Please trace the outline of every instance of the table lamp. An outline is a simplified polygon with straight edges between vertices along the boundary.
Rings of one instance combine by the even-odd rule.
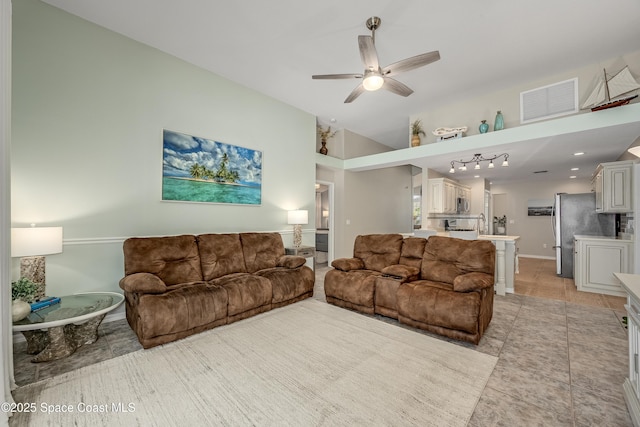
[[[38,290],[36,294],[36,298],[41,298],[45,296],[45,259],[44,255],[56,254],[62,252],[62,247],[63,231],[62,227],[37,227],[33,224],[28,228],[11,228],[11,253],[12,257],[21,257],[20,264],[20,276],[28,279],[38,285]]]
[[[308,224],[308,210],[294,210],[292,211],[288,211],[288,224],[293,225],[294,235],[293,241],[294,247],[299,248],[302,242],[302,224]]]

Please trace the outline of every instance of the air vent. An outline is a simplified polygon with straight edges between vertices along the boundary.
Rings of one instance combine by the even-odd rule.
[[[537,174],[546,173],[549,171],[545,170],[541,170],[539,171],[535,171],[532,173]]]
[[[578,112],[578,79],[575,78],[535,89],[529,91],[521,92],[520,97],[520,118],[522,124],[572,114]]]

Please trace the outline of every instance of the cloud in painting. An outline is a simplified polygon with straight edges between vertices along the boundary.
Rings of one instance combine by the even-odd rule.
[[[240,183],[248,185],[261,185],[262,177],[262,152],[202,138],[200,138],[165,130],[164,135],[163,166],[163,176],[188,177],[192,166],[196,163],[214,171],[220,168],[224,153],[228,159],[227,169],[238,172]]]

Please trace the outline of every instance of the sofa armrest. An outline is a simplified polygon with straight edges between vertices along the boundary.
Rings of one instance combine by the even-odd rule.
[[[417,280],[420,270],[416,267],[399,264],[386,267],[381,271],[382,274],[406,281],[412,281]]]
[[[358,258],[341,258],[334,260],[331,264],[334,268],[342,271],[361,270],[365,268],[364,262]]]
[[[468,273],[455,277],[453,284],[453,290],[457,292],[465,292],[476,291],[494,286],[494,276],[489,274],[478,272],[471,272],[473,273]]]
[[[166,284],[158,277],[150,273],[134,273],[121,279],[119,283],[120,288],[127,292],[135,293],[158,294],[166,292],[167,288]]]
[[[278,267],[282,267],[290,269],[294,269],[298,268],[302,266],[306,263],[306,259],[302,256],[290,255],[285,255],[280,257],[277,264]]]

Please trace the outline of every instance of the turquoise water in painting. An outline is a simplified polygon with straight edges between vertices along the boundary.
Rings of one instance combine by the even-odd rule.
[[[256,186],[246,186],[223,184],[168,177],[163,177],[162,200],[187,201],[217,203],[250,204],[257,205],[261,204],[261,188]]]

